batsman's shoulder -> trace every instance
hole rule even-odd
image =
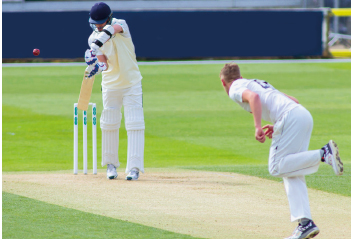
[[[113,18],[112,23],[112,25],[117,24],[121,24],[119,25],[123,24],[126,24],[126,21],[123,19],[121,19]]]
[[[123,36],[129,38],[127,37],[131,37],[130,34],[129,28],[125,20],[123,19],[113,19],[117,21],[113,22],[112,21],[112,25],[117,24],[123,29],[123,32],[119,33]]]

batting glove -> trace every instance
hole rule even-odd
[[[95,64],[97,61],[97,59],[96,54],[93,53],[91,49],[87,49],[89,50],[86,50],[85,55],[85,61],[88,66],[91,65]]]
[[[85,77],[88,77],[89,78],[95,75],[99,74],[103,71],[107,69],[107,67],[105,63],[99,62],[101,63],[97,63],[94,65],[90,65],[86,68],[85,73]]]

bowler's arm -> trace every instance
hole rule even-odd
[[[242,101],[245,102],[249,103],[251,109],[251,113],[253,114],[255,129],[255,134],[256,140],[257,140],[262,143],[266,142],[265,141],[265,135],[262,129],[261,123],[262,111],[262,107],[259,95],[254,92],[247,89],[242,94]]]
[[[249,90],[245,90],[242,94],[242,101],[245,102],[249,103],[251,110],[252,115],[253,113],[255,128],[261,128],[261,120],[262,108],[260,99],[258,95],[258,94],[255,93]]]
[[[299,104],[299,102],[295,97],[291,96],[288,95],[282,92],[283,94],[298,104]]]

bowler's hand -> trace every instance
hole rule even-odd
[[[268,129],[265,131],[265,135],[269,138],[272,139],[272,135],[274,132],[274,126],[272,125],[265,125],[265,126],[261,128],[263,129]]]
[[[256,129],[255,136],[256,140],[257,140],[262,143],[266,142],[265,141],[265,135],[261,127],[257,128]]]

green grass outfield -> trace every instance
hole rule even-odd
[[[144,109],[146,126],[145,153],[145,168],[156,168],[188,168],[198,170],[234,172],[280,181],[282,179],[270,177],[267,167],[270,139],[263,145],[255,140],[252,116],[230,100],[223,90],[218,77],[222,64],[208,65],[144,65],[139,67],[143,75]],[[84,69],[84,65],[59,67],[2,67],[2,172],[23,171],[42,171],[73,170],[73,103],[77,102]],[[306,177],[308,187],[351,197],[351,175],[348,169],[351,165],[351,135],[350,131],[351,93],[351,63],[309,63],[277,64],[268,63],[264,64],[240,64],[243,77],[266,80],[278,89],[297,98],[311,113],[314,119],[314,127],[309,149],[320,149],[330,138],[337,142],[346,171],[342,177],[336,177],[331,168],[323,164],[318,173]],[[3,193],[3,238],[24,238],[18,231],[24,229],[28,238],[70,238],[69,235],[77,235],[73,238],[82,238],[105,228],[121,226],[124,233],[131,226],[147,238],[191,238],[186,235],[177,234],[120,221],[70,210],[8,193]],[[120,170],[125,171],[127,139],[123,121],[120,132]],[[102,109],[102,104],[100,87],[101,76],[96,76],[91,102],[97,103],[98,117]],[[72,225],[76,217],[105,226],[90,227],[86,229],[83,222]],[[50,216],[42,212],[39,208],[49,208],[57,213]],[[101,154],[101,133],[98,129],[98,153],[99,159]],[[75,233],[80,228],[86,231],[85,235]],[[82,143],[79,147],[80,159],[82,156]],[[44,230],[33,230],[43,226],[48,228]],[[91,144],[89,140],[89,155],[91,151]],[[93,164],[89,158],[89,169]],[[125,234],[125,238],[135,237]],[[109,233],[107,228],[105,238]]]

